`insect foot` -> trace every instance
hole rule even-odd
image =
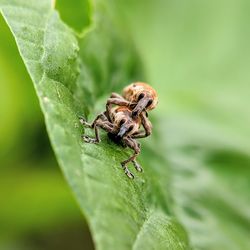
[[[82,135],[82,137],[84,141],[84,142],[89,143],[98,144],[99,143],[96,138],[92,138],[86,135]]]
[[[135,168],[138,172],[143,172],[143,168],[135,161],[132,161],[133,164]]]
[[[131,179],[134,179],[134,177],[133,173],[129,171],[127,167],[126,166],[124,171],[127,176]]]
[[[80,116],[79,115],[79,120],[82,125],[86,127],[91,128],[91,124],[90,124],[86,121],[84,117]]]
[[[127,166],[122,163],[121,162],[122,168],[123,168],[125,173],[130,179],[134,179],[134,175],[133,174],[127,167]]]

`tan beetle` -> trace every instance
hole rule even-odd
[[[83,117],[79,120],[84,126],[95,130],[95,138],[91,138],[85,134],[82,137],[86,143],[99,143],[100,139],[99,135],[98,128],[104,129],[112,140],[125,146],[127,146],[134,150],[133,155],[121,163],[125,173],[129,178],[134,178],[133,174],[127,167],[128,162],[132,162],[137,171],[141,172],[142,170],[141,166],[136,162],[136,158],[140,153],[140,144],[134,139],[148,137],[152,131],[152,126],[147,116],[147,112],[155,108],[158,102],[158,97],[156,92],[152,87],[145,83],[141,82],[137,82],[129,85],[123,89],[123,96],[116,93],[112,93],[106,104],[106,111],[98,115],[94,121],[91,124],[85,121]],[[141,125],[143,126],[144,130],[140,130]],[[117,105],[114,108],[113,105]]]
[[[129,107],[132,111],[132,119],[136,119],[140,116],[142,120],[142,124],[145,130],[144,134],[141,133],[141,137],[140,138],[148,136],[152,133],[152,126],[147,117],[147,112],[153,109],[157,106],[158,102],[158,96],[156,91],[149,85],[145,83],[141,82],[136,82],[129,85],[123,89],[123,96],[116,93],[112,93],[110,97],[107,101],[106,108],[107,117],[109,117],[109,113],[111,112],[112,105],[116,105]]]
[[[122,106],[118,106],[113,108],[112,108],[109,114],[110,118],[109,121],[105,111],[98,115],[92,123],[85,122],[84,117],[80,119],[81,124],[86,127],[91,128],[95,130],[95,138],[92,138],[86,135],[81,136],[85,142],[98,144],[101,141],[99,135],[98,128],[101,128],[108,132],[109,137],[114,141],[130,148],[134,150],[134,152],[132,156],[122,162],[121,163],[123,169],[125,173],[128,177],[133,179],[134,177],[133,173],[127,168],[127,163],[132,162],[137,171],[142,172],[142,167],[136,162],[136,158],[140,153],[140,145],[135,139],[140,137],[141,133],[139,129],[141,125],[141,118],[132,119],[132,111],[128,107]]]

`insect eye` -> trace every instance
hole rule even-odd
[[[138,96],[138,101],[144,97],[145,95],[146,94],[142,93]]]
[[[119,124],[120,126],[125,123],[125,119],[122,119]]]
[[[148,102],[146,107],[149,107],[153,102],[153,100],[151,98]]]
[[[128,130],[128,132],[132,131],[134,127],[135,126],[131,125]]]

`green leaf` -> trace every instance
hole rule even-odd
[[[92,25],[87,29],[83,38],[78,38],[72,30],[62,22],[58,14],[48,0],[1,0],[1,11],[14,36],[20,53],[34,84],[41,105],[51,142],[59,163],[89,224],[97,249],[162,249],[188,249],[188,241],[185,231],[172,215],[170,204],[171,197],[168,190],[169,170],[165,160],[152,147],[144,145],[141,162],[145,170],[143,174],[137,174],[134,181],[129,180],[124,174],[119,163],[132,152],[119,147],[109,140],[106,135],[102,132],[102,143],[98,145],[90,145],[82,142],[81,137],[83,130],[79,123],[78,114],[91,114],[90,119],[103,109],[105,104],[105,99],[111,91],[121,90],[123,86],[134,80],[142,80],[140,62],[128,37],[124,36],[119,20],[114,20],[112,13],[112,2],[106,4],[102,1],[93,1]]]

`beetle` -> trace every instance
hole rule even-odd
[[[125,106],[116,106],[111,109],[109,113],[109,118],[106,111],[100,114],[96,117],[92,123],[88,123],[84,118],[80,118],[80,121],[83,126],[94,129],[95,133],[95,138],[92,138],[86,135],[81,136],[86,143],[93,143],[97,144],[100,143],[99,128],[101,128],[106,131],[111,139],[117,143],[121,143],[121,144],[130,148],[134,150],[134,154],[127,159],[121,162],[121,165],[125,173],[129,178],[133,179],[134,177],[133,173],[127,168],[127,163],[132,162],[134,166],[137,171],[142,172],[143,170],[141,166],[137,163],[136,159],[140,152],[140,144],[135,139],[140,138],[142,133],[140,129],[142,122],[141,117],[132,118],[132,110]]]
[[[149,136],[152,132],[152,126],[147,116],[148,116],[147,112],[153,109],[157,106],[158,102],[158,96],[156,90],[149,85],[143,82],[136,82],[129,85],[123,89],[123,94],[122,96],[117,93],[112,93],[108,99],[106,105],[106,113],[109,120],[109,115],[111,111],[113,105],[126,106],[133,110],[131,115],[132,119],[136,119],[140,117],[142,121],[142,125],[144,128],[145,132],[140,134],[140,138]]]

